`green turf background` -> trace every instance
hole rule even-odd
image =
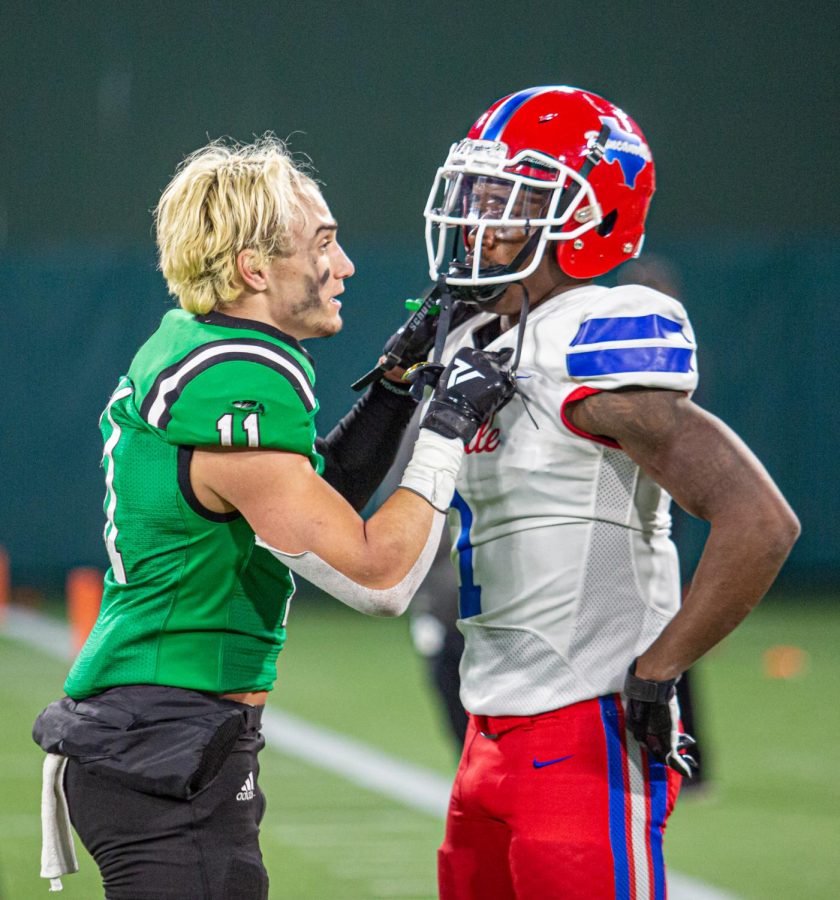
[[[767,600],[699,669],[698,682],[702,735],[713,782],[703,797],[684,797],[672,818],[666,840],[666,857],[672,868],[747,898],[834,900],[840,896],[840,775],[837,770],[840,721],[835,689],[840,681],[840,604],[830,598],[789,596]],[[430,898],[434,896],[434,857],[443,824],[275,752],[264,752],[261,782],[270,802],[263,828],[263,846],[272,884],[272,900],[366,900],[376,898]],[[424,669],[411,650],[406,620],[369,620],[332,603],[297,598],[292,614],[289,644],[281,659],[278,689],[271,704],[364,741],[403,759],[451,774],[455,757],[426,686]],[[29,729],[37,711],[59,693],[66,665],[37,651],[0,638],[0,702],[4,710],[0,743],[0,896],[5,900],[29,900],[46,894],[46,883],[38,880],[40,751],[30,742]],[[806,669],[793,680],[770,679],[764,672],[763,653],[774,645],[797,645],[807,653]],[[94,865],[82,852],[81,872],[64,880],[66,900],[91,900],[102,896]]]

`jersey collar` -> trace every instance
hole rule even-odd
[[[292,347],[303,355],[309,362],[313,363],[312,357],[297,339],[278,329],[263,322],[241,317],[228,315],[214,310],[204,315],[195,315],[194,317],[198,322],[230,328],[235,328],[259,331],[275,338]]]

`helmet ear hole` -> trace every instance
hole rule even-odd
[[[604,218],[601,223],[597,226],[596,231],[599,236],[606,237],[610,235],[614,228],[617,220],[618,210],[614,209],[608,214]]]

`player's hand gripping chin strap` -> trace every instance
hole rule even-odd
[[[364,614],[379,616],[397,616],[402,614],[425,577],[435,557],[445,517],[442,512],[436,511],[427,541],[411,569],[400,582],[389,588],[377,589],[366,587],[341,573],[310,550],[295,554],[289,554],[270,546],[257,536],[256,543],[266,549],[291,570],[347,605]]]

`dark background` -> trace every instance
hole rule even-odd
[[[150,211],[182,156],[222,134],[245,140],[270,129],[312,158],[358,273],[345,294],[345,330],[333,340],[308,344],[318,363],[321,431],[326,431],[354,398],[347,385],[373,362],[384,339],[404,316],[400,301],[423,290],[427,278],[421,214],[436,166],[477,116],[499,96],[533,84],[574,84],[603,94],[626,109],[642,126],[653,150],[659,183],[650,218],[646,250],[672,262],[700,342],[701,402],[732,425],[760,455],[801,516],[805,530],[785,573],[805,584],[840,580],[836,447],[840,438],[833,383],[836,376],[840,285],[840,181],[836,159],[840,141],[840,3],[706,3],[690,11],[672,3],[531,4],[506,2],[321,4],[225,2],[7,3],[0,8],[0,285],[0,422],[0,541],[9,549],[16,581],[56,580],[71,564],[104,564],[97,419],[120,372],[172,302],[155,267]],[[701,529],[688,528],[685,541],[688,565],[696,556]]]

